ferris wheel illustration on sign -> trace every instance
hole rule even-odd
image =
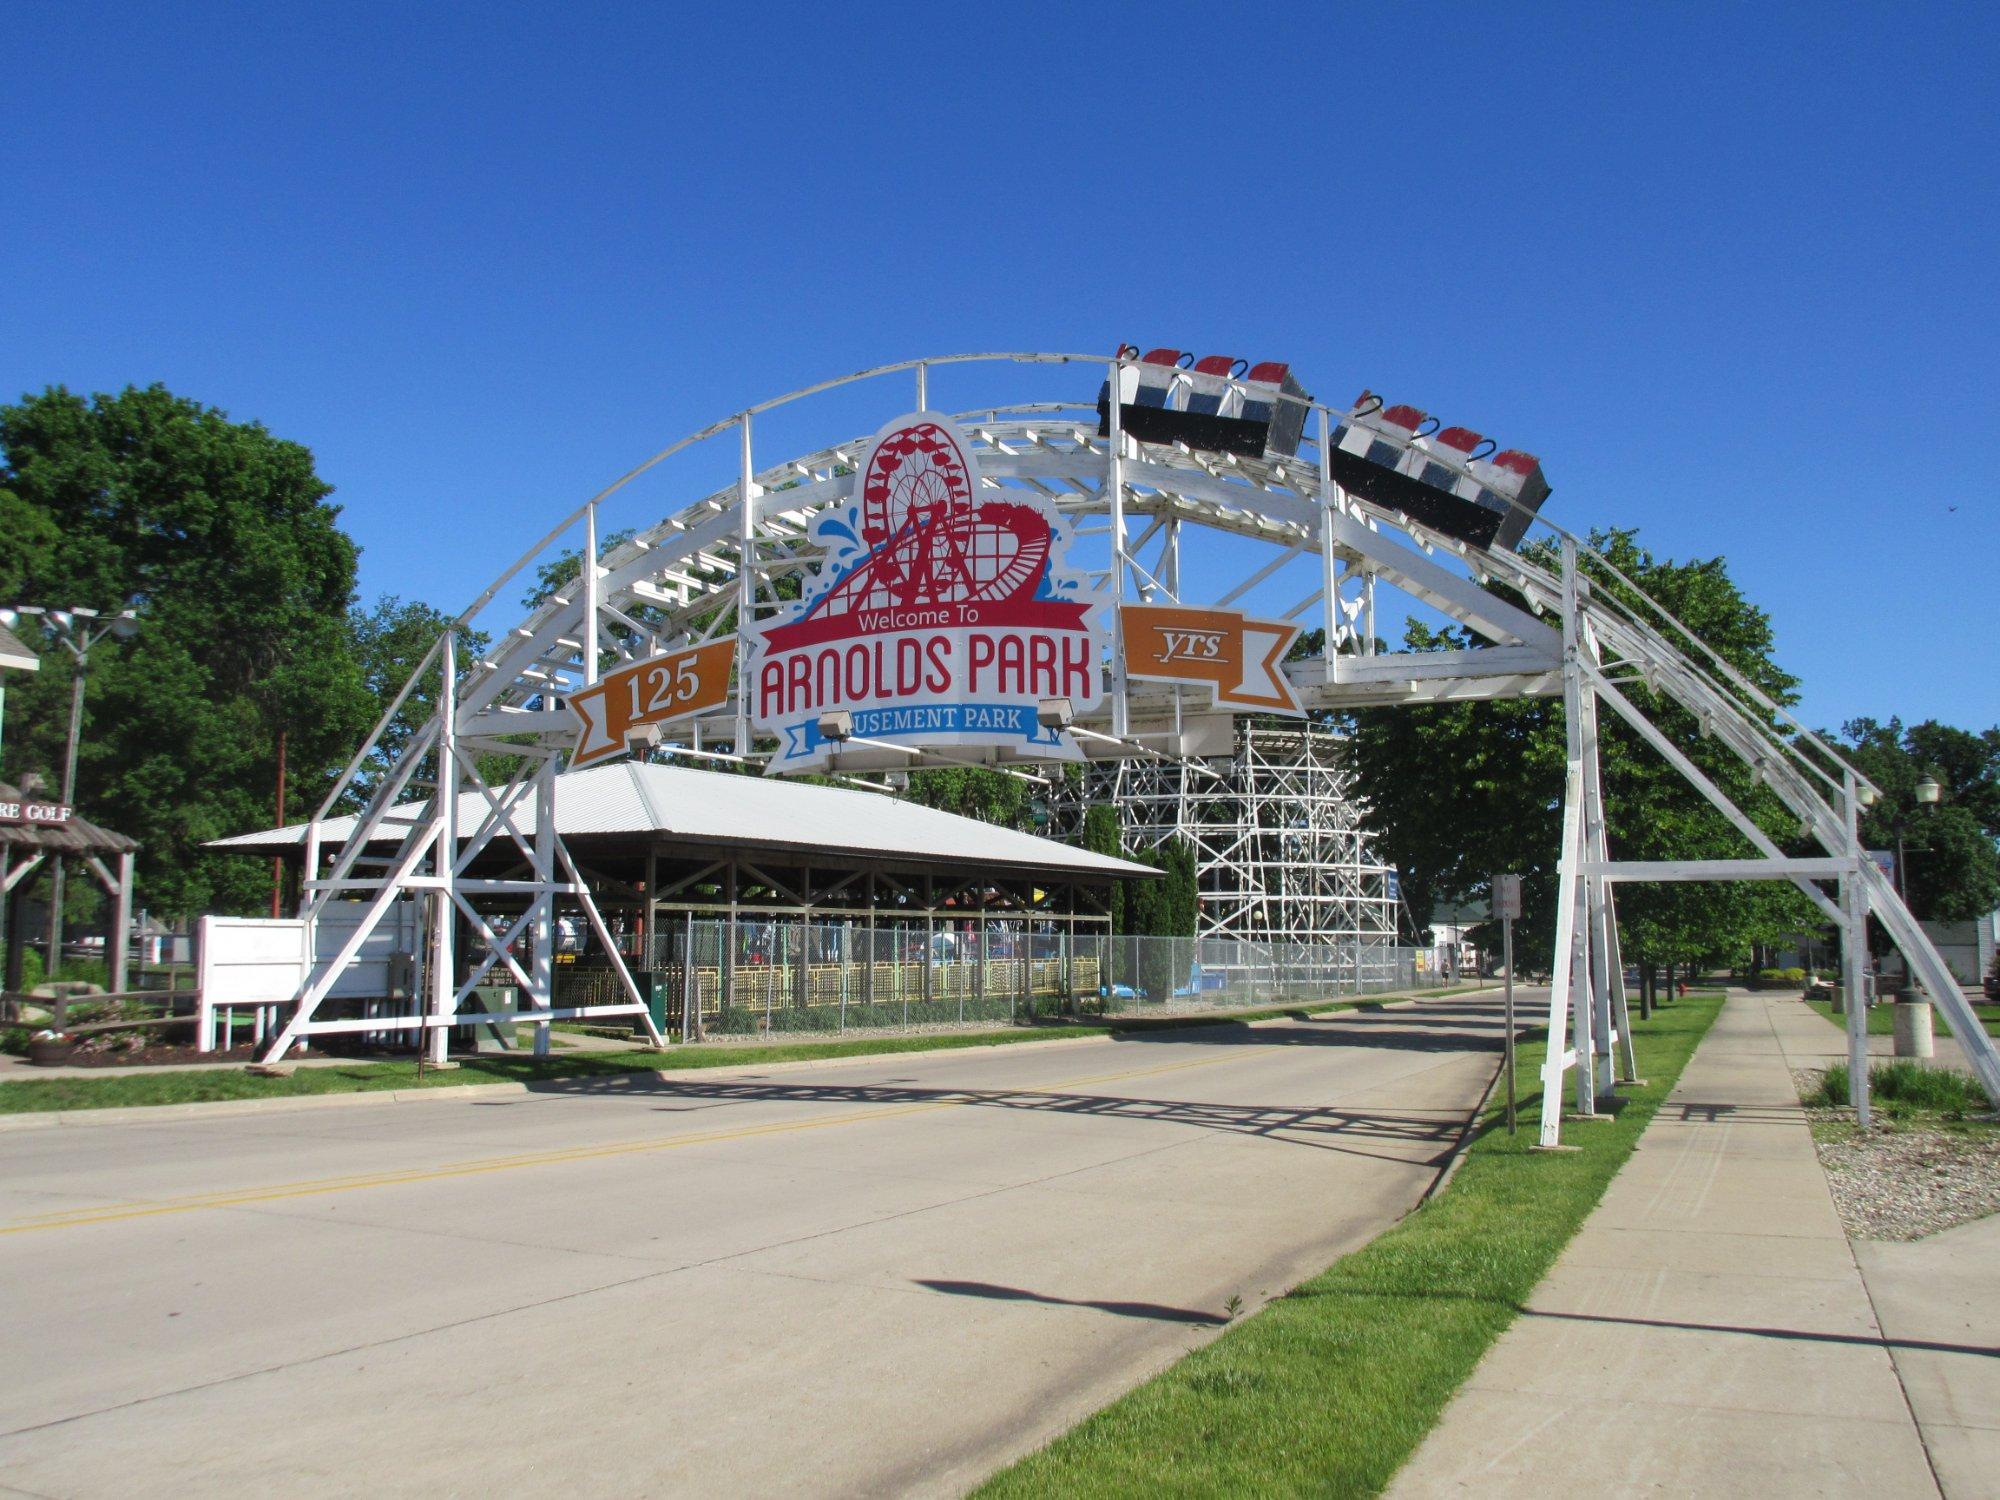
[[[809,616],[836,616],[863,609],[1009,601],[1034,597],[1048,562],[1051,542],[1048,521],[1029,506],[998,501],[977,502],[973,466],[956,433],[940,421],[918,420],[889,430],[874,446],[861,476],[860,537],[866,557],[810,606]]]

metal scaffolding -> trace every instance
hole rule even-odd
[[[1123,840],[1130,851],[1149,850],[1178,835],[1195,851],[1201,904],[1197,932],[1199,937],[1326,947],[1365,983],[1396,963],[1397,922],[1392,873],[1374,854],[1339,734],[1311,725],[1272,726],[1245,719],[1237,725],[1232,753],[1203,760],[1132,759],[1092,766],[1084,785],[1085,802],[1108,802],[1118,809]]]

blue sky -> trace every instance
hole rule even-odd
[[[1990,6],[1033,7],[77,6],[11,13],[0,178],[0,397],[60,382],[86,391],[157,381],[310,445],[363,551],[361,589],[461,606],[552,520],[637,459],[735,408],[827,376],[905,357],[977,349],[1109,350],[1121,340],[1290,360],[1314,394],[1345,402],[1366,385],[1541,454],[1556,490],[1546,513],[1573,529],[1631,525],[1663,556],[1724,556],[1747,593],[1771,612],[1810,722],[1895,713],[1982,727],[2000,721],[1994,642],[2000,404],[1995,382],[1999,21]],[[903,409],[888,395],[856,430]],[[799,449],[852,433],[800,431]]]

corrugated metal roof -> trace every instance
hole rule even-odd
[[[39,671],[39,658],[6,626],[0,624],[0,668],[28,671]]]
[[[1084,874],[1127,876],[1155,874],[1151,868],[879,794],[765,778],[627,761],[568,774],[557,779],[557,826],[564,837],[654,833],[681,842],[822,851],[837,861],[841,854]],[[207,847],[250,852],[270,852],[304,845],[304,824],[213,841]],[[462,833],[475,830],[488,811],[483,795],[461,794],[458,815]],[[322,840],[330,846],[345,842],[357,820],[345,816],[322,824]],[[537,814],[531,792],[512,819],[525,836],[535,825]],[[422,804],[407,804],[412,815]]]

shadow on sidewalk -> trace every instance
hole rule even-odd
[[[1521,1315],[1540,1319],[1646,1328],[1682,1330],[1697,1333],[1721,1333],[1780,1340],[1913,1350],[2000,1359],[2000,1347],[1895,1338],[1882,1335],[1845,1334],[1749,1325],[1721,1325],[1674,1320],[1551,1311],[1520,1308]]]

